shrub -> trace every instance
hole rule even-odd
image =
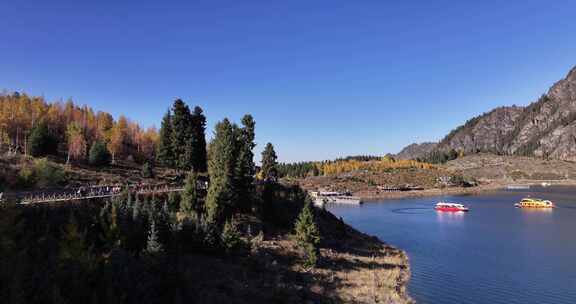
[[[170,192],[168,195],[168,205],[169,209],[171,212],[175,212],[179,211],[180,207],[180,203],[181,199],[180,194],[177,192]]]
[[[109,152],[105,144],[99,141],[96,141],[92,146],[90,149],[89,154],[89,161],[90,165],[97,166],[104,166],[109,164],[110,162],[111,157]]]
[[[154,177],[154,173],[153,166],[150,162],[145,162],[142,167],[141,173],[143,178],[152,178]]]
[[[22,188],[26,188],[33,187],[35,184],[35,178],[33,168],[29,166],[23,166],[20,170],[18,175],[17,182],[18,187]]]
[[[32,166],[28,165],[23,166],[20,170],[18,178],[18,185],[23,188],[34,187],[43,188],[56,186],[62,184],[67,179],[64,170],[59,166],[49,162],[46,158],[35,160]]]
[[[227,253],[233,252],[240,249],[243,244],[243,242],[234,222],[228,221],[225,224],[221,234],[221,241],[224,248]]]
[[[66,179],[64,170],[59,166],[49,162],[45,159],[39,159],[34,161],[34,173],[36,177],[36,187],[46,187],[55,186],[63,183]]]

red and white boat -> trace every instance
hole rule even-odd
[[[438,203],[437,203],[434,209],[438,211],[449,212],[468,212],[470,208],[465,207],[464,205],[455,203],[450,203],[440,202]]]

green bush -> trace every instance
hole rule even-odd
[[[90,149],[89,154],[89,161],[90,165],[97,166],[105,166],[110,164],[110,162],[111,156],[105,144],[99,141],[96,141],[92,146]]]
[[[35,184],[35,177],[34,172],[32,167],[28,166],[25,166],[20,169],[17,182],[18,187],[22,188],[26,188],[33,187]]]
[[[238,250],[242,248],[243,242],[235,224],[233,222],[227,221],[225,224],[221,234],[221,241],[224,248],[227,253],[230,253]]]
[[[177,192],[170,192],[168,195],[168,202],[169,210],[172,212],[176,212],[180,210],[180,206],[181,198],[179,193]]]
[[[150,162],[145,162],[142,167],[141,173],[143,178],[152,178],[154,177],[154,173],[153,166]]]
[[[34,161],[34,172],[36,176],[36,186],[41,187],[46,187],[59,185],[65,182],[66,178],[64,170],[59,166],[52,163],[45,159],[39,159]]]
[[[20,169],[18,180],[18,185],[23,188],[35,187],[40,188],[53,187],[61,184],[66,181],[66,176],[64,170],[59,166],[49,162],[46,158],[35,160],[33,164],[24,166]]]

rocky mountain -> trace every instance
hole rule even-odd
[[[483,151],[498,153],[504,153],[510,138],[516,127],[515,123],[525,110],[523,107],[511,106],[513,107],[499,107],[489,112],[473,118],[469,120],[463,125],[455,129],[446,136],[439,144],[439,148],[443,150],[452,149],[468,153],[473,153]]]
[[[576,67],[570,71],[566,77],[555,84],[537,101],[525,107],[500,107],[472,119],[454,130],[439,143],[436,149],[442,151],[447,151],[452,149],[466,153],[489,152],[501,154],[546,157],[564,160],[576,161]]]
[[[407,146],[394,156],[394,158],[399,159],[413,159],[422,158],[433,150],[437,145],[437,143],[429,142],[423,143],[415,143]]]

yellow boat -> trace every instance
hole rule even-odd
[[[551,201],[547,200],[540,199],[534,198],[525,198],[520,201],[520,202],[515,204],[515,207],[522,208],[553,208],[555,207],[553,203]]]

